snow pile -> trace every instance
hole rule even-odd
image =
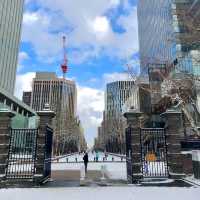
[[[188,200],[190,199],[195,200],[199,200],[200,192],[200,188],[172,188],[140,187],[89,187],[91,188],[85,187],[75,188],[52,188],[46,189],[42,188],[28,189],[4,189],[0,190],[0,198],[3,200],[36,200],[34,199],[41,200],[47,199],[50,200],[64,200],[68,199],[73,200],[112,200],[110,199],[119,200],[151,200]]]
[[[191,176],[184,179],[189,180],[187,181],[191,182],[200,186],[200,180],[194,178],[194,176]]]

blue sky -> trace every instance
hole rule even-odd
[[[18,71],[16,86],[16,96],[21,97],[22,91],[31,89],[31,81],[34,76],[36,71],[52,71],[56,72],[58,76],[61,76],[60,64],[62,61],[62,36],[67,35],[67,51],[70,69],[67,77],[76,81],[78,90],[78,114],[85,129],[85,134],[89,144],[92,144],[93,139],[97,132],[97,127],[100,123],[102,119],[102,112],[104,108],[104,91],[106,83],[116,80],[127,78],[127,76],[124,72],[126,63],[131,63],[137,72],[138,70],[138,43],[137,20],[137,0],[55,0],[26,0],[23,20],[21,46],[20,49]]]

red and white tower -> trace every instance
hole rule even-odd
[[[63,59],[63,63],[61,65],[61,69],[63,73],[63,80],[64,78],[65,80],[66,74],[68,71],[68,62],[67,58],[66,45],[66,36],[63,36],[63,55],[64,55]]]

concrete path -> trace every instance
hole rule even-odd
[[[73,181],[80,181],[80,171],[78,170],[60,170],[56,171],[52,171],[51,178],[55,181],[64,181],[68,180]],[[87,174],[87,178],[91,180],[99,180],[102,176],[101,172],[99,171],[93,170],[89,170]]]

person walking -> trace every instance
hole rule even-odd
[[[96,162],[98,162],[99,156],[99,154],[97,150],[96,152]]]
[[[88,153],[86,151],[83,158],[85,169],[85,174],[87,174],[87,168],[89,160],[88,157]]]

